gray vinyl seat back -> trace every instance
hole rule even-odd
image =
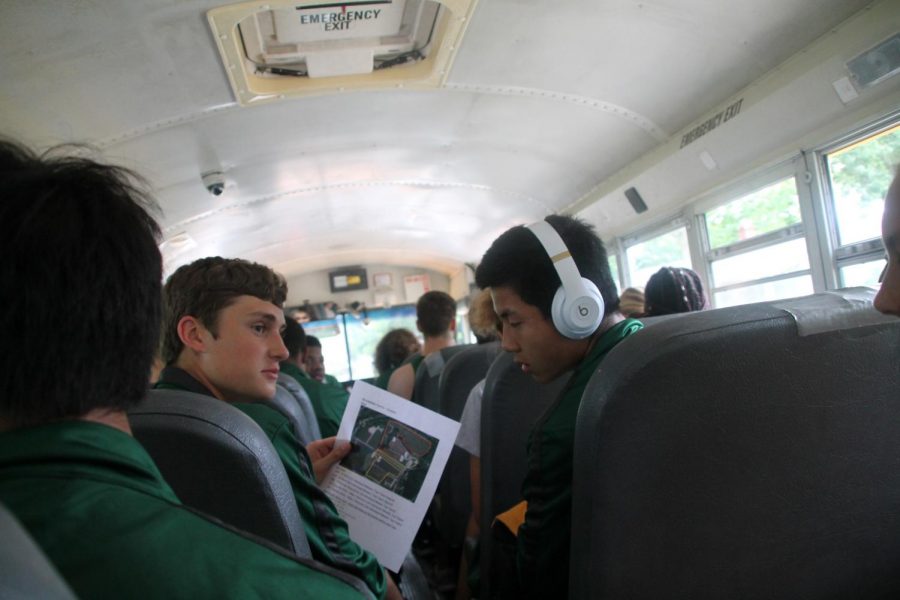
[[[472,388],[485,377],[490,366],[500,351],[499,341],[485,344],[469,346],[457,353],[448,360],[439,380],[440,413],[455,421],[459,421]],[[438,525],[443,540],[453,547],[461,546],[464,540],[466,524],[471,513],[470,454],[454,445],[442,476],[439,488],[441,500],[438,516]]]
[[[859,288],[789,300],[694,313],[656,325],[626,339],[609,354],[585,390],[576,430],[570,583],[571,598],[786,598],[900,598],[900,319],[889,319],[871,309],[872,291]]]
[[[640,317],[639,320],[641,321],[645,328],[653,326],[657,324],[676,319],[691,313],[674,313],[672,314],[662,315],[650,317]]]
[[[0,504],[0,600],[29,600],[38,598],[49,600],[75,600],[75,596],[56,569],[24,528],[4,506]]]
[[[274,398],[266,403],[291,420],[296,437],[304,446],[322,437],[312,404],[308,395],[302,386],[292,377],[284,373],[279,373],[276,388],[276,394]]]
[[[266,539],[301,557],[311,557],[309,546],[290,483],[279,456],[265,433],[252,419],[239,410],[215,398],[180,390],[152,389],[140,405],[129,412],[129,419],[135,437],[145,447],[167,481],[184,504],[217,518],[237,528]]]
[[[572,373],[567,373],[548,384],[538,384],[515,363],[511,354],[502,351],[488,370],[482,404],[481,429],[481,479],[480,554],[481,598],[493,598],[496,590],[492,575],[495,571],[490,530],[494,517],[522,501],[521,487],[527,471],[526,446],[529,434],[534,424],[560,394]]]
[[[412,401],[435,412],[440,412],[440,390],[439,386],[440,376],[444,367],[451,357],[467,348],[473,345],[466,344],[447,347],[431,353],[425,357],[416,372],[412,397]]]

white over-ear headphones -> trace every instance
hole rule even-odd
[[[573,339],[584,339],[596,331],[603,319],[605,306],[602,296],[595,284],[581,275],[568,249],[556,230],[547,221],[539,221],[527,227],[540,242],[553,263],[562,284],[557,290],[552,301],[551,315],[554,326],[561,335]]]

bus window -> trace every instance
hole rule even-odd
[[[663,266],[692,268],[686,227],[682,226],[654,237],[633,244],[626,247],[626,254],[629,270],[629,286],[644,287],[651,276]]]
[[[859,285],[878,287],[878,277],[884,266],[884,253],[880,240],[880,227],[884,196],[900,158],[900,123],[872,135],[853,140],[823,154],[822,158],[833,224],[835,266],[839,276],[839,285],[843,287]]]
[[[608,262],[612,278],[618,291],[621,292],[621,283],[618,266],[618,259],[610,247],[607,247],[608,257]]]
[[[715,249],[790,226],[801,222],[799,201],[793,178],[788,178],[711,210],[705,214],[707,233],[710,248]]]
[[[341,381],[378,377],[374,365],[375,348],[380,340],[388,331],[398,328],[405,328],[416,334],[415,305],[404,305],[381,309],[368,309],[365,314],[348,312],[339,315],[333,319],[308,322],[303,325],[306,333],[318,337],[321,343],[326,372]]]
[[[879,285],[879,278],[884,269],[885,263],[884,257],[877,259],[841,267],[839,271],[841,283],[841,287],[865,286],[877,288]]]
[[[729,201],[706,212],[703,217],[708,245],[707,258],[710,263],[712,299],[716,308],[754,302],[802,295],[814,292],[809,257],[805,241],[798,194],[794,177],[788,177],[769,184],[762,188]]]

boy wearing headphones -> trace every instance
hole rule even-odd
[[[549,383],[567,371],[574,372],[559,397],[534,425],[527,444],[528,469],[522,489],[525,502],[500,517],[516,536],[516,559],[520,597],[567,597],[568,589],[574,437],[577,413],[585,387],[606,354],[620,341],[642,328],[640,321],[624,318],[618,311],[618,297],[603,244],[591,226],[575,218],[553,215],[529,227],[517,226],[505,232],[489,247],[476,271],[477,286],[490,289],[496,313],[502,321],[502,349],[513,354],[516,364],[539,383]]]

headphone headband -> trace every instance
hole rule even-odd
[[[570,252],[556,230],[547,221],[540,221],[528,226],[540,242],[553,263],[567,297],[572,298],[586,295],[586,290],[580,273]]]

